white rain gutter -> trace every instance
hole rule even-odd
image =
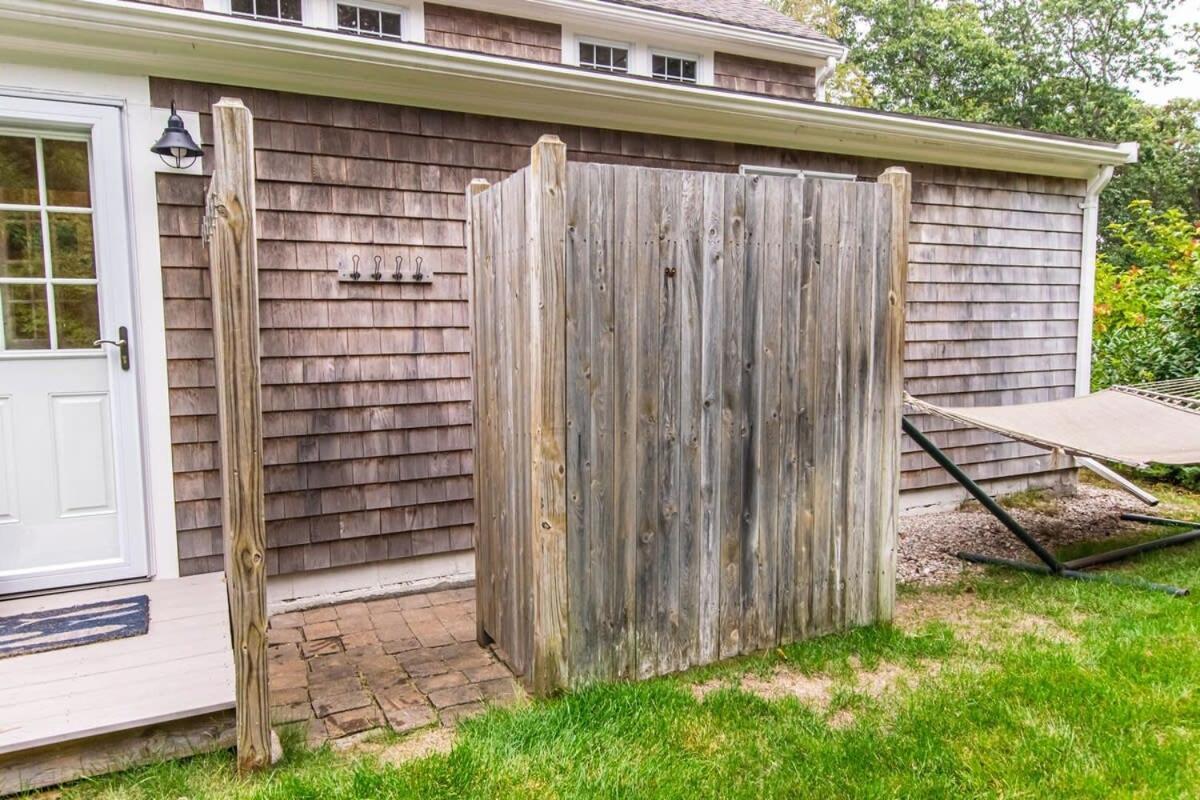
[[[0,59],[94,72],[147,75],[422,107],[545,122],[876,158],[894,163],[931,163],[1086,180],[1101,166],[1129,163],[1137,154],[1120,145],[869,111],[843,106],[742,94],[699,86],[681,85],[413,44],[390,42],[317,29],[270,24],[231,16],[121,0],[0,0]]]
[[[1092,342],[1096,280],[1096,267],[1099,209],[1099,195],[1112,179],[1114,166],[1104,166],[1088,181],[1085,199],[1081,205],[1083,211],[1081,263],[1077,340],[1075,396],[1090,394]],[[1137,144],[1129,144],[1136,158]]]

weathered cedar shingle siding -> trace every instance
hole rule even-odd
[[[552,63],[561,63],[561,27],[555,24],[436,4],[426,3],[424,7],[427,44],[500,56]]]
[[[696,140],[590,129],[352,101],[153,79],[153,103],[201,111],[206,141],[211,123],[206,109],[222,95],[241,96],[255,115],[258,179],[270,571],[290,572],[465,548],[471,545],[470,365],[462,224],[464,188],[472,177],[495,181],[529,161],[529,146],[544,132],[562,136],[573,160],[636,164],[679,169],[733,171],[741,164],[793,167],[876,176],[889,162]],[[1072,394],[1083,182],[910,164],[914,187],[906,372],[909,392],[952,404],[1012,403],[1067,397]],[[181,563],[186,573],[221,568],[207,256],[197,237],[205,179],[167,174],[158,178]],[[1051,469],[1050,457],[1034,448],[926,418],[921,424],[978,478],[1001,477]],[[366,267],[380,253],[385,270],[399,253],[409,266],[418,254],[437,276],[431,288],[347,285],[336,282],[337,262],[358,253]],[[903,484],[907,489],[948,484],[946,474],[906,442]]]
[[[717,87],[743,92],[795,99],[811,99],[815,98],[816,75],[813,67],[775,62],[737,55],[718,52],[714,56],[714,82]]]

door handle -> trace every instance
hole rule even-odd
[[[108,339],[98,339],[93,342],[93,346],[110,345],[117,347],[118,349],[120,365],[123,371],[128,371],[130,367],[129,353],[128,330],[126,326],[120,326],[118,330],[118,339],[114,340]]]

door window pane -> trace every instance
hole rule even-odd
[[[56,324],[59,349],[69,349],[92,348],[94,341],[99,338],[99,318],[97,289],[96,285],[58,285],[54,287]]]
[[[0,277],[39,278],[44,275],[41,218],[39,212],[11,211],[0,211]]]
[[[45,139],[43,143],[43,151],[47,196],[47,204],[53,206],[65,206],[86,207],[90,206],[90,175],[88,159],[88,147],[87,142]]]
[[[92,221],[91,214],[52,212],[48,214],[51,236],[51,275],[56,278],[96,278]]]
[[[0,203],[30,205],[36,205],[39,201],[36,160],[36,143],[33,137],[0,136]]]
[[[30,350],[50,348],[50,339],[45,284],[0,284],[0,314],[3,318],[5,350]]]

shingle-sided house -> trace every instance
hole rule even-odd
[[[845,49],[756,0],[171,0],[0,0],[0,598],[129,581],[199,580],[223,568],[208,257],[199,236],[212,149],[190,167],[174,168],[149,152],[174,104],[191,134],[207,146],[212,137],[211,105],[223,96],[241,97],[255,117],[268,566],[272,602],[470,580],[473,567],[471,356],[463,190],[472,179],[499,180],[528,162],[530,146],[544,133],[561,137],[572,160],[696,170],[870,179],[897,163],[914,176],[905,361],[908,392],[947,405],[1023,403],[1087,392],[1097,197],[1115,167],[1137,157],[1130,146],[856,109],[823,102],[823,84]],[[919,422],[972,476],[1000,491],[1070,480],[1069,464],[1032,447],[928,418]],[[948,477],[912,446],[902,459],[904,504],[927,504],[955,497]],[[343,281],[341,274],[422,270],[432,281]]]

